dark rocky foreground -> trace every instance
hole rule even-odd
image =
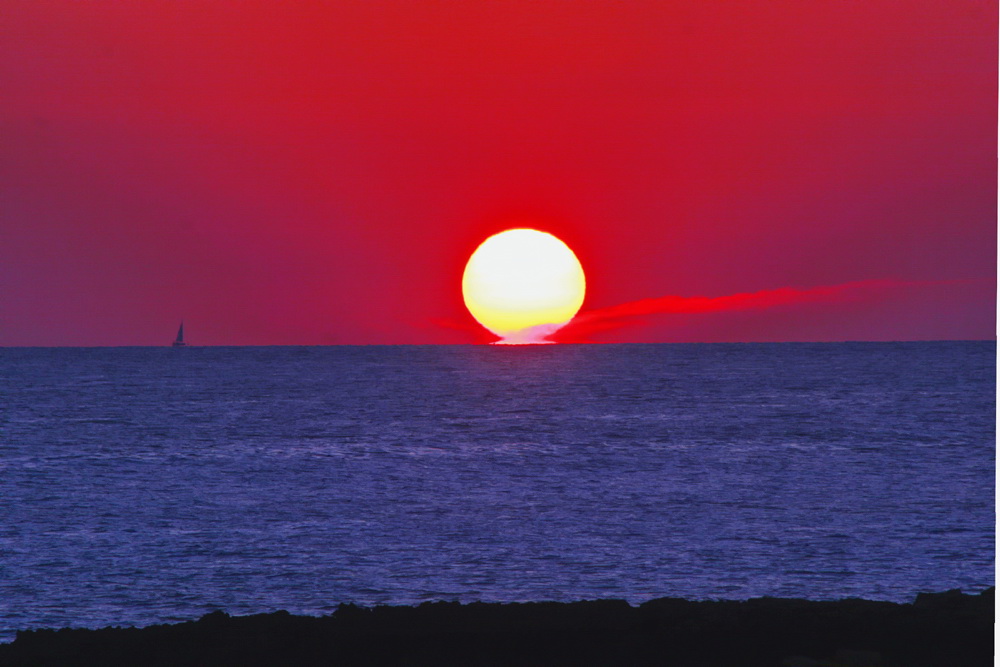
[[[321,618],[293,616],[285,612],[239,617],[216,611],[192,622],[136,628],[37,630],[19,632],[14,643],[0,645],[0,665],[269,665],[516,665],[520,666],[593,665],[658,665],[682,667],[807,667],[972,667],[993,665],[994,589],[976,595],[953,592],[919,595],[913,605],[852,599],[828,602],[765,598],[746,601],[690,601],[662,597],[634,608],[620,600],[555,603],[492,604],[425,603],[417,607],[379,607],[369,609],[343,604],[334,614]]]

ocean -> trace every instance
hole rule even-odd
[[[666,596],[694,599],[742,599],[763,596],[911,601],[919,591],[981,590],[994,584],[996,345],[992,342],[479,346],[401,346],[0,349],[0,641],[10,641],[17,629],[147,624],[191,620],[218,608],[238,615],[279,610],[312,615],[330,614],[340,604],[412,604],[430,600],[530,601],[623,598],[635,603]]]

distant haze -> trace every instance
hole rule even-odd
[[[526,225],[556,234],[576,252],[587,274],[587,298],[565,339],[597,342],[978,339],[995,338],[996,250],[997,4],[940,0],[919,3],[705,2],[698,1],[441,3],[343,2],[334,3],[204,2],[78,3],[11,0],[4,2],[0,54],[0,345],[169,345],[183,318],[187,342],[196,345],[483,342],[491,339],[462,305],[461,274],[469,255],[484,238],[508,227]],[[721,307],[652,311],[624,306],[667,298],[704,298]],[[742,302],[732,295],[821,293],[848,284],[866,286],[831,297]]]

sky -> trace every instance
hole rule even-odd
[[[491,341],[462,304],[461,275],[468,257],[486,237],[510,227],[532,227],[557,235],[577,253],[587,275],[587,293],[581,313],[562,331],[565,342],[691,342],[994,339],[996,330],[997,188],[997,3],[956,0],[706,2],[702,0],[427,2],[340,1],[336,2],[64,2],[5,0],[0,21],[0,346],[168,345],[182,319],[191,345],[443,344]]]

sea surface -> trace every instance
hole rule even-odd
[[[911,601],[918,591],[981,590],[994,584],[995,342],[916,343],[188,348],[0,349],[0,640],[10,640],[18,628],[149,624],[193,619],[219,608],[236,615],[277,610],[316,615],[332,613],[339,603],[411,604],[429,600],[510,601],[624,598],[635,604],[664,595],[710,600],[781,596]]]

